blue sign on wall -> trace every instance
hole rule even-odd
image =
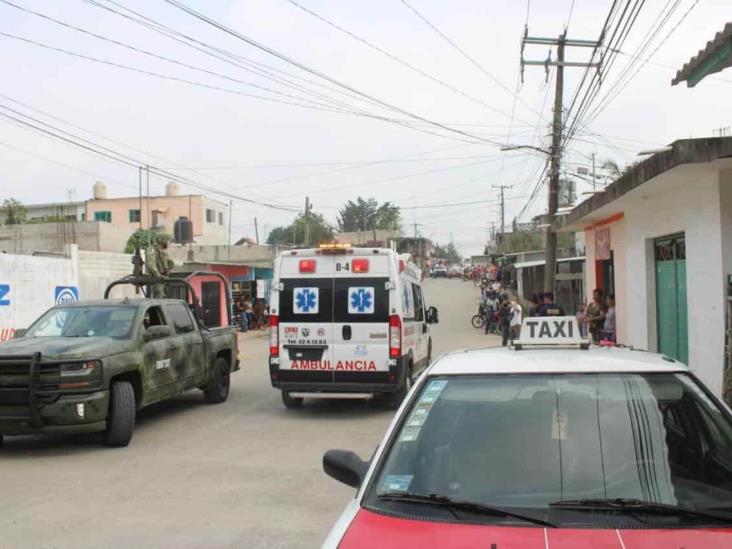
[[[8,297],[10,290],[10,284],[0,284],[0,306],[10,306],[10,300]]]
[[[55,289],[55,304],[64,304],[71,303],[79,301],[79,292],[77,287],[73,286],[57,286]]]

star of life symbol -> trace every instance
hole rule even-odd
[[[296,288],[296,289],[293,295],[293,309],[296,314],[318,314],[318,287],[310,287],[308,288]]]
[[[374,287],[350,287],[349,291],[348,314],[374,314]]]

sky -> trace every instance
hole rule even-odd
[[[546,210],[546,186],[540,178],[546,155],[530,149],[500,151],[507,144],[548,148],[554,93],[554,72],[548,79],[543,66],[526,66],[520,81],[521,38],[526,24],[530,36],[558,37],[566,26],[569,39],[598,40],[612,0],[372,0],[368,2],[325,0],[179,0],[185,5],[236,33],[228,33],[163,0],[1,0],[0,5],[0,63],[4,68],[0,97],[0,200],[11,197],[27,203],[90,199],[94,181],[106,182],[109,196],[137,195],[139,164],[170,173],[150,178],[151,194],[163,194],[166,181],[182,177],[185,192],[201,192],[233,204],[233,237],[254,236],[254,218],[258,219],[261,241],[273,227],[291,222],[308,195],[316,210],[334,224],[341,205],[360,196],[399,204],[405,233],[417,233],[443,244],[452,241],[464,255],[482,252],[492,226],[500,228],[499,185],[506,185],[505,221],[527,221]],[[676,71],[732,19],[730,0],[646,0],[622,45],[605,68],[599,90],[563,154],[563,169],[570,173],[610,159],[622,166],[638,160],[638,153],[684,138],[712,136],[717,129],[732,125],[728,99],[732,90],[732,71],[720,73],[691,88],[670,85]],[[116,162],[29,128],[6,116],[52,127],[127,157],[125,163]],[[109,10],[165,26],[219,50],[216,59]],[[571,67],[565,69],[564,116],[569,128],[579,102],[569,108],[586,69]],[[550,47],[526,44],[523,54],[526,60],[545,60]],[[566,60],[588,61],[591,48],[567,48]],[[19,10],[7,1],[86,32]],[[578,196],[592,185],[578,179]]]

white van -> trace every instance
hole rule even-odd
[[[283,252],[276,258],[270,312],[270,377],[273,387],[280,389],[286,408],[300,407],[305,397],[336,398],[381,398],[396,407],[408,392],[413,378],[430,363],[432,348],[429,325],[439,321],[435,307],[426,307],[421,285],[421,271],[410,261],[410,257],[383,248],[354,248],[343,245],[329,245],[314,249],[300,249]]]

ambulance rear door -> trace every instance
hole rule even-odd
[[[390,287],[395,287],[392,274],[393,267],[390,255],[385,252],[379,253],[359,254],[356,248],[354,255],[335,257],[334,272],[334,297],[333,350],[334,382],[339,383],[387,383],[389,368],[389,343]]]
[[[283,256],[280,268],[279,314],[280,376],[281,380],[329,384],[333,382],[333,272],[334,258],[330,256],[310,255]]]

